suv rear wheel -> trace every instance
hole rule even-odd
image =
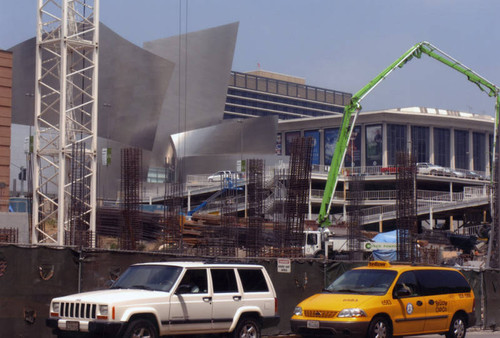
[[[242,317],[239,321],[235,329],[232,334],[232,338],[261,338],[261,330],[260,325],[256,319],[252,317]]]
[[[158,334],[156,328],[152,322],[148,320],[144,319],[138,319],[133,321],[129,324],[123,338],[158,338]]]

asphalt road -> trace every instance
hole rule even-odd
[[[466,334],[466,338],[499,338],[500,336],[500,331],[484,330],[468,330]],[[418,335],[420,336],[415,336],[413,337],[426,338],[442,338],[445,336],[439,335]]]

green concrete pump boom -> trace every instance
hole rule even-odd
[[[344,160],[349,140],[351,136],[359,111],[362,109],[360,103],[364,98],[394,70],[402,67],[414,57],[420,58],[423,53],[433,58],[458,71],[466,76],[468,80],[476,84],[480,90],[487,92],[490,97],[496,97],[497,100],[496,105],[494,151],[496,146],[496,136],[498,123],[500,112],[500,101],[499,88],[481,76],[429,43],[424,41],[416,44],[360,90],[352,96],[349,104],[345,107],[337,141],[332,159],[318,218],[318,224],[322,227],[326,227],[330,225],[329,217],[331,205],[341,169],[341,165]]]

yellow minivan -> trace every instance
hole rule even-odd
[[[373,261],[366,267],[359,267],[346,272],[320,293],[307,298],[297,306],[291,319],[291,328],[293,332],[305,336],[328,335],[338,337],[371,337],[384,338],[396,336],[444,333],[447,338],[464,338],[467,328],[475,324],[475,299],[473,291],[465,278],[458,270],[450,268],[406,265],[393,265],[387,262]]]

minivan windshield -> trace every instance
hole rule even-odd
[[[382,295],[386,293],[393,282],[397,274],[397,271],[386,270],[364,269],[352,270],[346,272],[328,286],[325,290],[326,291],[334,293],[351,294],[363,294]]]
[[[158,265],[139,265],[129,267],[110,288],[113,289],[142,289],[147,290],[162,291],[166,292],[170,291],[182,270],[182,267]]]

